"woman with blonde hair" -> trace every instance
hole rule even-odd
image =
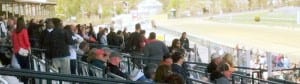
[[[234,59],[232,55],[228,53],[226,53],[223,58],[223,60],[222,65],[223,63],[229,66],[229,70],[230,72],[234,72],[235,70],[234,65],[235,67],[234,63]]]

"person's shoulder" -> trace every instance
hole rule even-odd
[[[216,79],[216,84],[230,84],[230,82],[227,78],[223,77]]]

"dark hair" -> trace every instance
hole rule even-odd
[[[104,28],[104,31],[107,32],[108,30],[108,28]]]
[[[3,21],[5,19],[2,17],[0,17],[0,21]]]
[[[140,34],[145,34],[147,32],[145,30],[141,30]]]
[[[180,39],[183,39],[183,35],[186,35],[188,33],[184,32],[183,32]]]
[[[181,59],[183,58],[184,54],[181,52],[176,52],[172,55],[172,59],[174,63],[176,63]]]
[[[172,72],[171,71],[171,66],[165,65],[160,65],[157,69],[155,75],[154,81],[160,83],[164,83],[166,79],[167,76],[168,78],[168,74],[169,76]]]
[[[92,25],[91,22],[89,27],[87,27],[91,30],[87,31],[89,32],[87,33],[93,37],[95,37],[95,33]]]
[[[23,17],[19,17],[17,20],[17,24],[16,33],[19,33],[26,27],[25,22]]]
[[[172,42],[171,48],[177,48],[176,44],[178,44],[176,43],[181,41],[178,39],[174,39]]]
[[[86,42],[84,41],[80,43],[79,48],[82,49],[87,46],[88,46],[90,45]]]
[[[168,53],[163,56],[163,61],[164,61],[169,58],[173,59],[172,58],[172,54],[170,53]]]
[[[66,25],[64,28],[64,30],[68,33],[73,34],[71,27],[71,25]]]
[[[36,19],[31,19],[29,23],[34,23],[34,20]]]
[[[140,30],[141,28],[140,22],[139,24],[138,22],[135,26],[136,31],[137,30]]]
[[[149,39],[156,39],[156,33],[155,32],[151,32],[149,36]]]
[[[165,83],[170,84],[185,84],[185,80],[184,79],[181,75],[174,73],[170,75],[166,78],[166,79]]]
[[[62,28],[63,27],[62,20],[58,18],[52,18],[53,23],[56,28]]]
[[[122,32],[123,31],[119,30],[118,29],[117,34],[122,34]]]
[[[156,64],[150,63],[151,64],[147,64],[145,68],[144,66],[144,73],[146,78],[151,79],[151,76],[153,73],[154,75],[158,66]]]

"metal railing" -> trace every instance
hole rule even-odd
[[[269,77],[268,80],[266,80],[262,79],[260,76],[256,76],[260,78],[254,78],[254,74],[256,73],[258,75],[262,75],[263,72],[267,72],[267,70],[265,69],[259,68],[255,68],[245,67],[235,66],[235,68],[240,69],[250,70],[254,70],[251,74],[251,76],[249,76],[250,74],[248,73],[238,71],[234,72],[232,76],[232,80],[233,84],[237,84],[234,82],[238,81],[242,81],[240,83],[242,84],[249,83],[249,82],[253,84],[258,83],[263,83],[280,84],[287,84],[285,83],[292,84],[297,84],[294,82],[285,80],[277,79]],[[197,74],[206,75],[204,76],[208,77],[208,72],[206,72],[206,66],[209,64],[202,63],[190,62],[186,62],[184,63],[191,64],[196,64],[196,68],[190,69],[186,69],[191,72],[196,72]],[[299,68],[292,68],[290,69],[286,69],[274,70],[271,72],[281,71],[298,70],[300,70]],[[202,69],[199,69],[200,68]]]
[[[15,69],[5,68],[0,68],[0,74],[3,75],[16,76],[20,76],[34,78],[41,79],[54,80],[70,82],[77,83],[84,83],[97,84],[101,83],[108,84],[122,83],[139,84],[148,84],[144,82],[133,81],[123,80],[113,79],[105,78],[107,79],[101,78],[91,77],[85,76],[81,76],[66,74],[52,73],[44,72],[40,72],[28,70]]]

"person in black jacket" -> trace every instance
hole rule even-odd
[[[180,37],[181,46],[188,51],[190,50],[189,45],[190,47],[189,42],[189,38],[188,40],[186,32],[183,32],[181,38]]]
[[[116,42],[115,39],[117,35],[116,34],[114,31],[114,27],[113,29],[111,26],[110,31],[107,36],[107,39],[108,45],[119,46],[115,44],[117,43]]]
[[[186,69],[184,67],[184,63],[183,65],[184,61],[184,53],[180,52],[176,52],[172,55],[173,63],[171,66],[172,68],[172,72],[179,74],[181,77],[182,75],[182,77],[186,82],[186,84],[193,84],[191,82],[187,80],[190,75]]]
[[[62,22],[60,19],[56,18],[50,18],[52,19],[48,19],[46,22],[47,29],[43,31],[42,35],[41,36],[41,45],[43,49],[46,49],[46,58],[51,62],[54,67],[59,69],[60,73],[70,74],[70,59],[69,57],[70,55],[69,49],[69,45],[71,45],[75,44],[75,41],[72,40],[72,36],[64,30],[63,30],[62,26]]]
[[[41,27],[37,22],[35,19],[32,19],[29,24],[28,29],[28,33],[30,41],[31,45],[32,43],[31,47],[38,47],[38,41],[40,34],[40,32],[41,28],[40,30]]]
[[[122,62],[122,59],[120,55],[120,53],[116,52],[112,52],[110,56],[109,57],[109,62],[107,66],[108,67],[107,70],[112,73],[122,77],[126,79],[128,79],[128,75],[124,73],[120,70],[120,65],[119,67],[121,60]]]
[[[212,82],[221,77],[222,77],[222,73],[221,72],[217,70],[218,65],[220,65],[222,61],[222,57],[219,55],[215,53],[213,53],[211,57],[212,57],[212,60],[210,64],[209,62],[209,65],[207,67],[207,72],[211,74],[210,75],[209,77],[211,78],[209,78],[211,82]]]

